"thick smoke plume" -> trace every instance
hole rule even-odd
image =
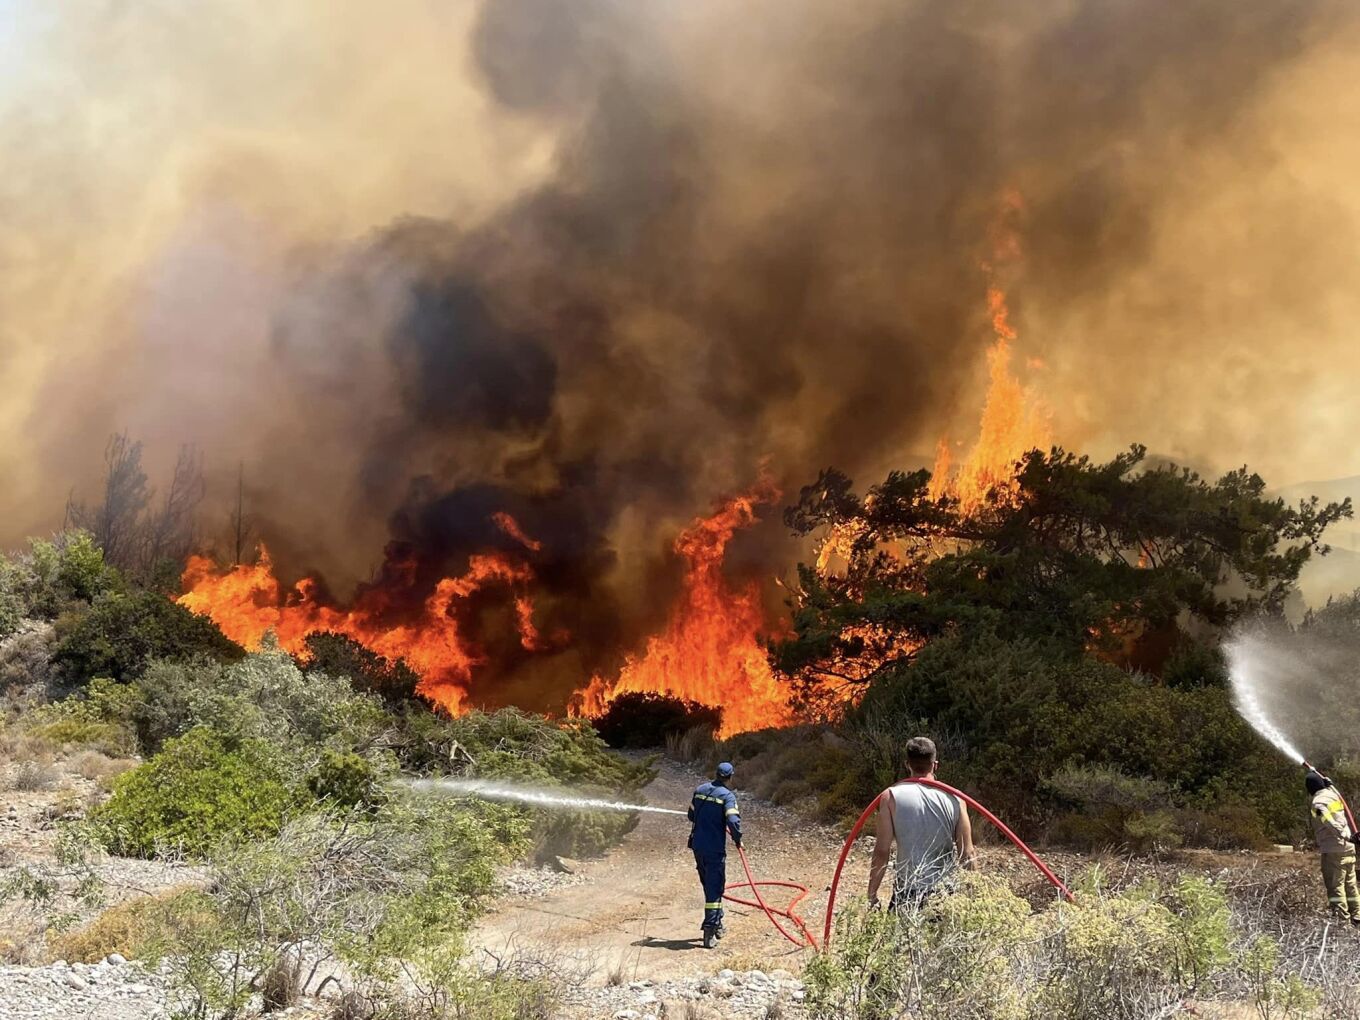
[[[242,462],[253,515],[286,569],[323,571],[338,593],[374,571],[389,540],[432,575],[508,539],[488,518],[506,510],[544,547],[536,569],[587,659],[657,622],[669,593],[664,553],[677,528],[719,496],[749,486],[762,464],[787,492],[831,462],[863,477],[929,457],[939,434],[968,435],[985,378],[989,231],[1007,194],[1022,195],[1021,250],[1002,281],[1059,442],[1101,453],[1133,441],[1213,467],[1246,461],[1282,481],[1356,471],[1353,330],[1359,312],[1360,95],[1351,87],[1360,9],[1346,3],[1105,0],[934,2],[499,0],[465,3],[149,2],[90,5],[76,18],[48,5],[2,4],[0,124],[8,160],[0,191],[0,420],[13,440],[0,449],[0,514],[6,543],[56,526],[69,487],[91,487],[106,435],[124,427],[168,458],[180,442],[197,442],[216,473],[209,486],[225,506]],[[790,555],[774,530],[731,550],[741,570],[784,571]]]

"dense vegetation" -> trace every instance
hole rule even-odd
[[[827,539],[841,560],[835,571],[801,567],[792,637],[775,647],[776,663],[812,703],[828,684],[854,688],[857,701],[833,740],[739,737],[723,753],[761,759],[761,786],[789,798],[813,793],[832,817],[852,814],[900,771],[897,748],[914,732],[932,733],[944,748],[942,777],[979,794],[1029,831],[1080,844],[1148,850],[1179,845],[1251,846],[1303,836],[1295,802],[1296,772],[1250,730],[1233,709],[1219,642],[1230,626],[1248,617],[1279,619],[1304,563],[1327,550],[1321,539],[1329,524],[1352,513],[1349,502],[1322,506],[1314,499],[1293,507],[1266,497],[1264,481],[1242,469],[1211,483],[1184,469],[1145,469],[1141,447],[1100,465],[1058,450],[1025,456],[1012,484],[996,488],[979,508],[965,510],[953,495],[933,493],[929,472],[891,474],[861,498],[839,471],[825,471],[785,516],[793,531]]]
[[[118,951],[170,959],[191,1016],[232,1016],[253,996],[286,1005],[317,974],[341,974],[358,1013],[418,1017],[545,1015],[546,986],[513,973],[481,974],[463,963],[464,935],[494,891],[499,867],[526,856],[583,855],[603,851],[637,822],[629,814],[543,813],[413,791],[404,776],[461,775],[569,786],[615,797],[634,797],[652,770],[615,756],[588,725],[558,725],[511,710],[449,719],[412,697],[415,675],[337,635],[314,634],[303,662],[271,647],[247,655],[207,619],[184,610],[142,577],[110,566],[89,534],[76,530],[0,561],[0,673],[17,739],[144,757],[143,763],[110,780],[110,794],[69,831],[75,868],[89,846],[125,855],[187,857],[207,869],[208,885],[126,908],[62,938],[74,957]],[[46,881],[7,882],[8,891],[49,896]],[[79,885],[94,890],[93,871]]]
[[[1056,903],[1037,911],[998,878],[966,875],[966,895],[944,896],[903,915],[847,910],[842,916],[830,952],[818,956],[807,968],[810,1012],[815,1019],[879,1020],[907,1016],[924,1020],[967,1017],[1025,1020],[1060,1017],[1070,1020],[1141,1020],[1148,1017],[1200,1013],[1190,1003],[1226,999],[1250,1005],[1261,1018],[1309,1017],[1321,1005],[1329,1016],[1353,1015],[1353,965],[1330,960],[1310,970],[1311,983],[1300,978],[1305,953],[1311,958],[1312,919],[1281,919],[1261,912],[1232,911],[1225,888],[1198,877],[1183,876],[1171,883],[1146,881],[1116,892],[1103,888],[1097,872],[1080,885],[1078,906]]]
[[[73,511],[103,532],[70,531],[0,561],[0,675],[10,727],[35,740],[141,758],[70,831],[70,843],[136,856],[183,855],[204,867],[209,884],[119,910],[65,938],[72,957],[123,947],[148,958],[169,952],[195,1015],[232,1016],[250,996],[284,994],[322,971],[346,974],[358,1013],[431,1018],[543,1014],[544,985],[509,974],[475,975],[463,962],[465,932],[494,891],[497,868],[519,857],[596,854],[636,823],[629,815],[552,813],[452,799],[412,790],[408,776],[482,777],[632,796],[652,773],[607,748],[666,745],[676,757],[738,760],[742,784],[781,802],[812,801],[826,818],[845,819],[899,774],[902,743],[924,731],[942,748],[941,777],[980,796],[1021,829],[1066,844],[1156,852],[1191,844],[1235,849],[1302,837],[1297,770],[1261,741],[1232,709],[1220,640],[1246,618],[1290,638],[1327,638],[1338,661],[1360,662],[1360,597],[1334,602],[1292,629],[1281,615],[1300,570],[1350,504],[1288,506],[1264,496],[1264,482],[1242,470],[1210,483],[1179,469],[1146,470],[1140,448],[1101,465],[1057,451],[1028,455],[1014,480],[972,510],[932,490],[927,473],[894,473],[860,499],[842,474],[826,471],[786,515],[794,532],[830,539],[840,560],[832,571],[801,567],[791,636],[771,649],[779,669],[813,713],[829,683],[853,688],[852,706],[826,725],[742,735],[715,747],[718,710],[645,694],[621,696],[597,725],[555,724],[511,710],[448,719],[414,696],[416,674],[338,634],[313,634],[299,659],[270,646],[250,654],[165,595],[167,571],[182,545],[194,462],[181,457],[180,501],[156,511],[139,480],[139,450],[125,441],[111,443],[107,504]],[[1257,1001],[1305,1008],[1310,991],[1277,981],[1271,942],[1230,943],[1213,889],[1199,886],[1129,892],[1110,899],[1105,915],[1036,914],[999,887],[986,886],[906,934],[874,917],[848,921],[836,953],[813,968],[812,1005],[826,1015],[957,1015],[965,973],[1010,999],[1010,1015],[1110,1015],[1148,989],[1181,997],[1255,973]],[[1331,713],[1338,779],[1360,781],[1360,714],[1335,690],[1319,696]],[[902,983],[864,980],[883,960],[909,958]],[[1092,991],[1097,974],[1115,975],[1103,990]]]

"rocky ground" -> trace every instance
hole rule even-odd
[[[655,983],[649,980],[633,981],[623,985],[585,986],[572,990],[566,998],[565,1006],[573,1017],[608,1018],[615,1020],[659,1020],[663,1017],[682,1017],[688,1020],[707,1020],[711,1018],[755,1018],[765,1020],[770,1017],[799,1018],[805,1015],[802,1006],[804,991],[802,982],[788,971],[776,970],[768,974],[759,970],[740,972],[723,969],[710,976]]]

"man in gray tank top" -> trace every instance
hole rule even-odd
[[[870,903],[877,906],[879,890],[894,846],[897,852],[890,910],[917,907],[958,867],[975,869],[976,857],[972,841],[971,825],[966,806],[956,796],[920,783],[901,782],[884,791],[876,817],[876,840],[872,860],[868,893]],[[932,778],[938,765],[935,743],[926,737],[915,737],[906,744],[906,764],[913,779]]]

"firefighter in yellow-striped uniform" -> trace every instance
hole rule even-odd
[[[1360,926],[1360,891],[1357,887],[1356,872],[1356,834],[1352,832],[1342,799],[1334,786],[1325,777],[1311,770],[1305,778],[1306,789],[1312,795],[1311,814],[1315,838],[1321,859],[1321,868],[1330,910],[1341,919],[1348,919],[1353,926]]]

